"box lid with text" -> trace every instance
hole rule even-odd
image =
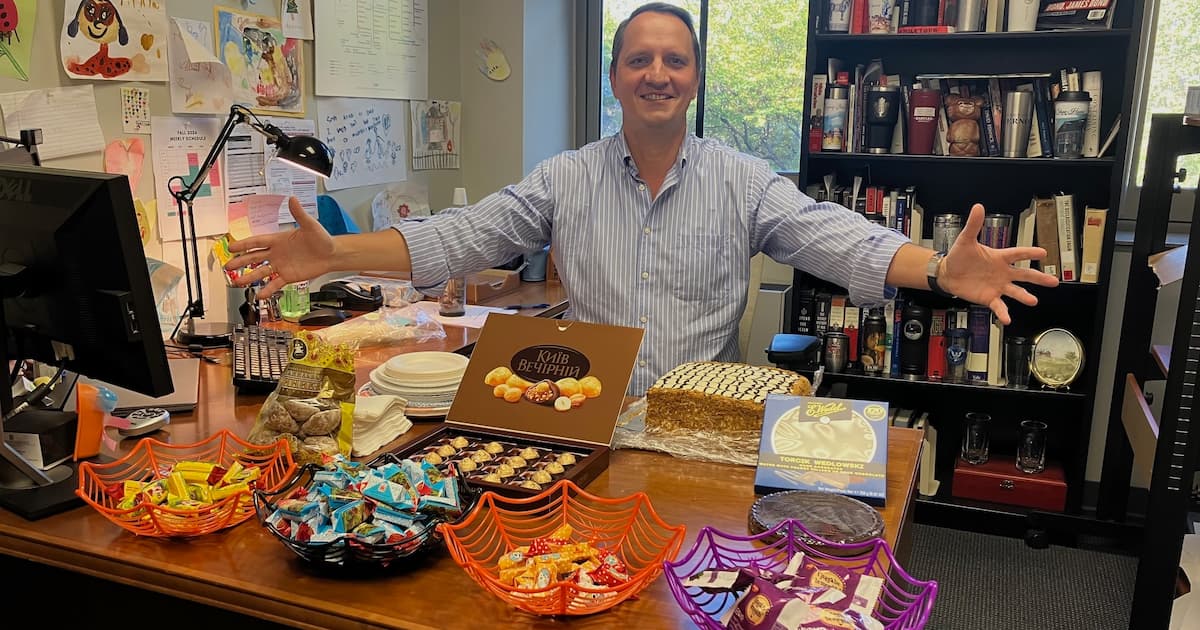
[[[643,335],[643,329],[493,313],[488,316],[446,419],[447,423],[516,431],[539,436],[564,438],[605,446],[610,444]]]
[[[770,394],[766,401],[755,484],[756,492],[802,489],[837,493],[857,498],[873,505],[883,505],[886,497],[888,403],[882,402]]]

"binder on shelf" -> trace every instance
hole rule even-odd
[[[1047,251],[1047,255],[1040,263],[1040,269],[1045,273],[1061,278],[1057,212],[1054,199],[1035,198],[1036,216],[1036,231],[1035,236],[1037,245]]]
[[[1075,224],[1075,214],[1073,196],[1068,194],[1059,194],[1054,196],[1059,244],[1060,266],[1060,280],[1067,282],[1079,281],[1079,266],[1078,247]]]
[[[1081,263],[1080,282],[1094,284],[1098,282],[1099,272],[1106,221],[1107,209],[1092,208],[1088,207],[1085,211],[1083,233],[1082,238],[1083,242]]]

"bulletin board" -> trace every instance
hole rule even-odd
[[[311,0],[248,0],[219,2],[193,0],[9,0],[15,15],[0,19],[0,109],[17,111],[29,91],[54,90],[51,98],[79,109],[63,109],[51,125],[56,132],[43,150],[45,166],[103,172],[107,167],[127,174],[150,237],[145,244],[146,256],[182,268],[181,243],[165,240],[155,204],[163,146],[155,146],[154,126],[171,116],[178,133],[182,127],[212,137],[224,123],[230,103],[203,97],[217,92],[200,83],[182,92],[186,108],[172,102],[171,64],[181,63],[172,48],[172,29],[200,29],[200,37],[192,37],[220,59],[225,54],[234,79],[254,98],[253,110],[298,124],[320,120],[320,101],[314,94],[314,41],[283,37],[284,25],[291,32],[304,26],[288,5],[311,5]],[[394,192],[396,183],[445,205],[462,180],[459,171],[411,171],[411,153],[405,153],[401,171],[356,187],[329,189],[319,183],[317,193],[330,195],[364,231],[371,228],[371,202],[382,192]],[[435,49],[430,57],[428,91],[444,99],[460,98],[458,54],[437,53],[436,46],[455,46],[459,40],[457,14],[433,0],[428,1],[428,37]],[[199,245],[205,267],[202,280],[206,305],[216,320],[235,321],[244,293],[226,287],[218,265],[209,254],[212,239],[204,238]],[[394,142],[410,143],[408,101],[392,101],[402,109],[395,117]],[[210,192],[220,187],[237,188],[234,173],[209,179]],[[106,10],[114,15],[107,21],[96,12]],[[240,28],[241,45],[229,29]],[[20,130],[4,128],[4,135],[15,136]],[[223,38],[221,16],[229,16]],[[193,153],[201,160],[205,151],[198,147]],[[388,158],[399,149],[388,144]],[[205,23],[212,40],[204,41]],[[180,311],[187,298],[177,298]],[[69,125],[72,133],[59,133]],[[182,166],[195,168],[191,160]]]

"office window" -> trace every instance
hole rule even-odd
[[[697,99],[689,110],[689,124],[697,135],[716,138],[742,151],[768,160],[778,172],[798,171],[803,124],[805,81],[804,65],[808,14],[807,3],[800,0],[759,0],[752,2],[733,0],[674,0],[670,3],[687,9],[693,16],[707,63],[705,82]],[[603,48],[599,115],[601,137],[617,133],[620,128],[620,105],[613,96],[607,70],[611,57],[612,38],[619,23],[646,0],[603,0],[602,44]]]
[[[1200,67],[1196,64],[1200,56],[1200,3],[1195,0],[1160,0],[1151,65],[1141,144],[1139,148],[1136,181],[1140,185],[1144,171],[1150,115],[1154,113],[1178,113],[1184,111],[1187,86],[1200,86]],[[1194,189],[1197,185],[1197,176],[1200,172],[1200,155],[1194,154],[1179,160],[1178,167],[1186,168],[1189,174],[1183,185]]]

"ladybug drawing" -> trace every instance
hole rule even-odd
[[[14,0],[0,0],[0,39],[4,40],[6,44],[11,45],[13,37],[16,37],[18,42],[20,41],[19,35],[17,31],[19,20],[18,8]]]
[[[19,43],[20,37],[17,31],[19,24],[19,17],[17,3],[13,0],[0,0],[0,58],[6,58],[12,63],[14,70],[21,80],[28,81],[28,76],[21,64],[7,47],[13,43],[14,36]]]

